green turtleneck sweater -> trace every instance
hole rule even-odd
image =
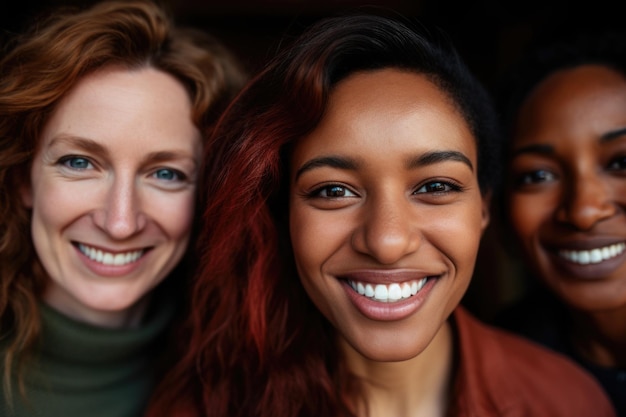
[[[125,329],[113,329],[101,328],[72,320],[44,304],[40,305],[42,324],[41,347],[27,363],[25,374],[26,400],[19,394],[17,384],[13,384],[14,399],[12,412],[0,391],[0,417],[137,417],[141,415],[154,383],[155,361],[163,346],[162,336],[173,316],[174,310],[173,303],[159,303],[147,317],[139,328]]]

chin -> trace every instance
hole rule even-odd
[[[353,347],[360,355],[369,360],[377,362],[401,362],[413,359],[424,351],[427,346],[417,343],[404,344],[398,343],[397,338],[390,337],[385,341],[387,342],[376,343],[374,339],[367,341],[367,346],[363,346],[353,345]]]

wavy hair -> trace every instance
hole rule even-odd
[[[0,340],[7,345],[3,361],[4,369],[3,384],[6,397],[11,398],[11,372],[35,343],[40,330],[37,302],[46,286],[46,274],[37,258],[30,235],[30,214],[22,205],[18,190],[29,181],[31,163],[37,149],[43,127],[59,103],[83,77],[106,66],[114,65],[130,69],[152,67],[172,75],[186,87],[192,102],[192,119],[204,136],[208,137],[217,117],[243,84],[245,74],[237,59],[219,42],[209,34],[190,28],[176,27],[164,9],[151,1],[101,1],[90,8],[58,11],[34,25],[30,31],[13,39],[0,61],[0,185]]]
[[[157,389],[148,413],[149,417],[174,416],[284,417],[293,416],[353,416],[354,399],[359,397],[359,383],[342,364],[333,329],[309,299],[297,277],[286,227],[288,214],[288,162],[292,145],[317,127],[326,110],[328,99],[336,84],[353,73],[393,67],[425,75],[447,94],[467,121],[475,137],[479,156],[479,182],[483,192],[489,191],[497,173],[496,125],[489,97],[441,33],[431,33],[398,18],[359,13],[327,18],[317,22],[272,60],[244,89],[221,118],[206,154],[204,171],[206,207],[199,241],[201,253],[200,268],[193,284],[193,292],[181,359]]]

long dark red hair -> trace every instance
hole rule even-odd
[[[484,143],[493,141],[493,116],[485,93],[451,48],[430,41],[400,21],[375,15],[351,15],[326,19],[317,23],[274,59],[248,85],[222,116],[206,154],[202,202],[206,202],[199,245],[202,257],[192,292],[189,318],[180,340],[184,350],[179,363],[162,383],[154,397],[148,416],[252,416],[275,417],[300,416],[352,416],[353,405],[347,400],[358,398],[358,383],[343,366],[334,338],[334,331],[308,298],[295,271],[287,227],[288,207],[288,161],[292,144],[315,128],[324,114],[330,92],[336,83],[352,73],[387,67],[398,67],[426,75],[453,99],[475,133],[479,150],[479,176],[483,189],[489,189],[489,172],[484,172],[493,155],[481,152]]]

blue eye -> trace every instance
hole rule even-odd
[[[166,168],[162,168],[155,171],[154,176],[156,178],[160,180],[171,181],[178,181],[184,179],[184,175],[179,172],[178,171]]]
[[[85,170],[91,168],[92,166],[91,162],[86,158],[78,156],[68,156],[61,159],[60,163],[69,168],[77,170]]]

